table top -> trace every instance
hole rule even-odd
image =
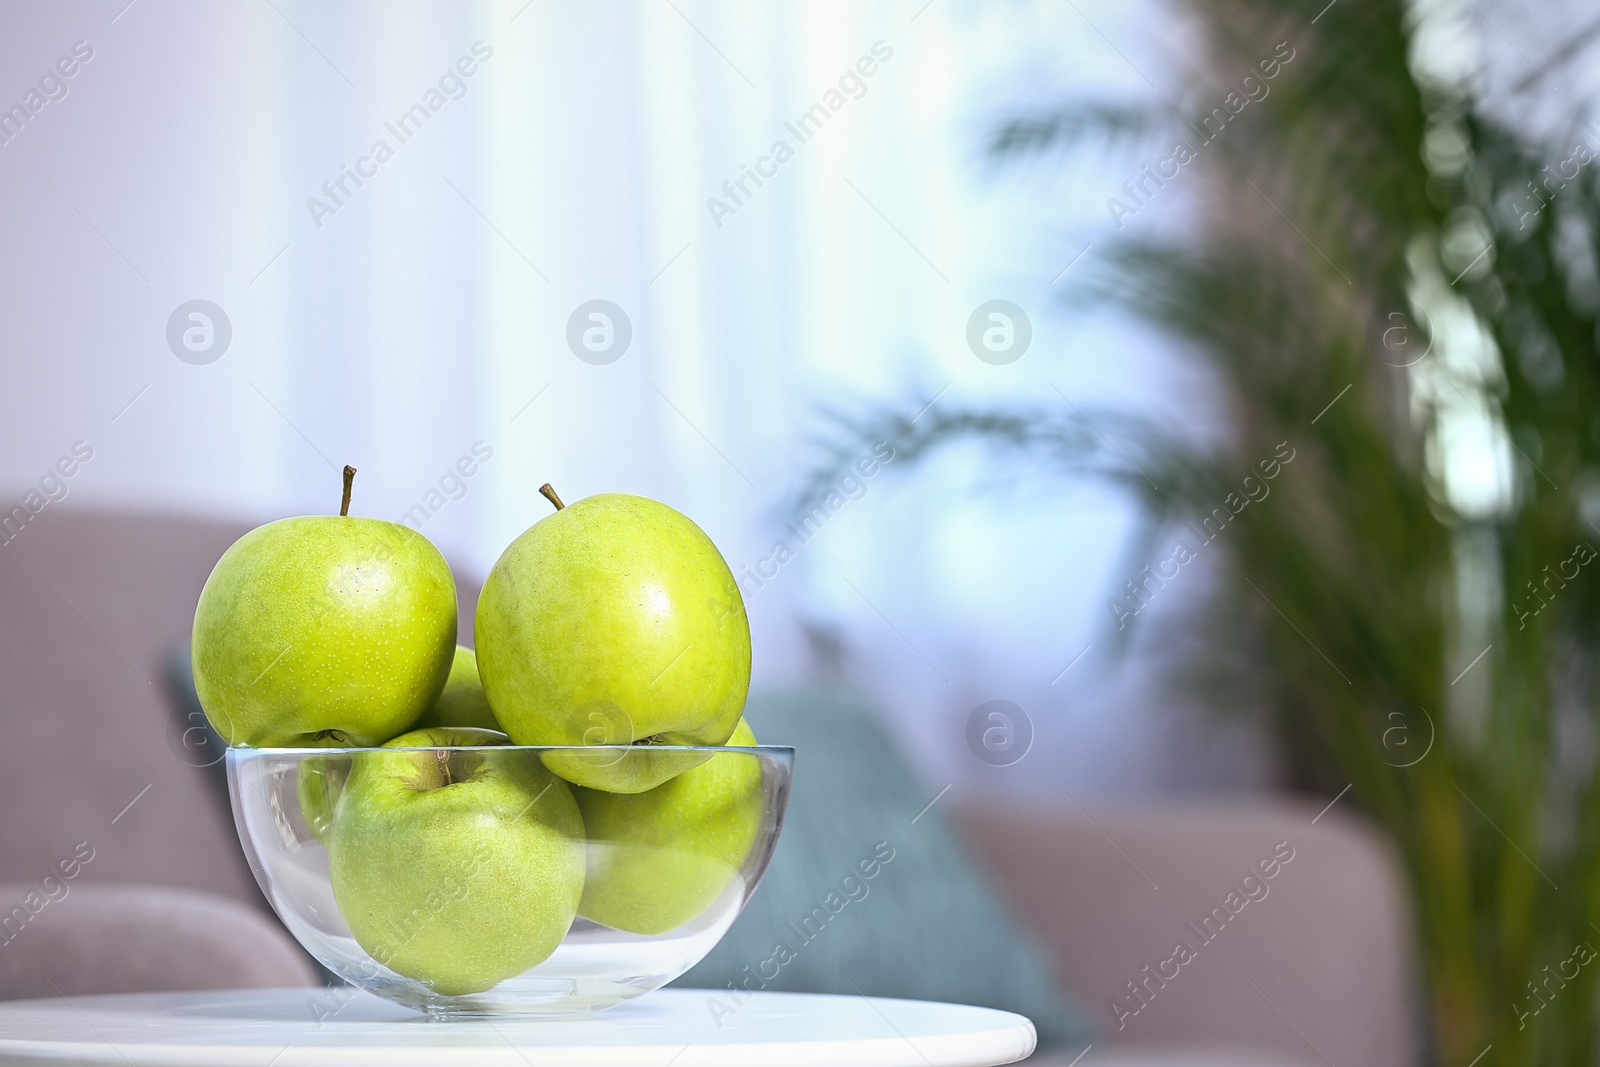
[[[576,1019],[436,1021],[352,989],[295,989],[87,996],[0,1003],[0,1065],[114,1065],[136,1067],[434,1067],[441,1063],[491,1067],[727,1067],[813,1067],[821,1063],[860,1067],[984,1067],[1022,1060],[1035,1046],[1035,1029],[1025,1017],[993,1009],[892,999],[765,992],[733,996],[713,990],[665,989],[600,1014]]]

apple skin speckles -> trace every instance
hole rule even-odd
[[[265,747],[331,744],[319,735],[338,730],[348,745],[377,745],[407,730],[431,705],[446,681],[455,644],[457,592],[448,565],[435,547],[417,532],[399,524],[364,517],[308,516],[280,520],[251,530],[224,553],[204,586],[195,615],[192,655],[197,694],[212,724],[229,744]]]
[[[626,745],[651,737],[666,745],[721,745],[732,735],[744,707],[750,678],[751,652],[748,622],[734,576],[710,539],[689,518],[660,502],[625,494],[603,494],[580,500],[536,523],[507,547],[485,582],[475,618],[475,647],[484,690],[501,726],[520,745]],[[640,751],[621,753],[548,753],[545,763],[574,784],[626,794],[651,789],[706,758],[699,754]]]

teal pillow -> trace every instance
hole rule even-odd
[[[938,805],[924,812],[934,793],[917,781],[888,737],[865,708],[815,693],[751,700],[746,716],[761,743],[793,745],[797,749],[793,787],[782,835],[769,869],[747,908],[712,952],[675,984],[724,992],[708,997],[707,1008],[717,1019],[737,1011],[740,991],[760,989],[931,1000],[990,1006],[1022,1014],[1035,1022],[1041,1047],[1085,1044],[1091,1036],[1078,1015],[1065,1004],[1043,959],[1028,944],[948,828]]]

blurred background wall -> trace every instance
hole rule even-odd
[[[1145,617],[1124,656],[1109,601],[1140,568],[1122,556],[1132,505],[1092,483],[1073,490],[958,449],[912,472],[884,464],[803,547],[784,528],[826,414],[875,402],[1017,400],[1062,405],[1132,402],[1205,436],[1225,423],[1195,376],[1149,331],[1121,317],[1059,308],[1060,282],[1115,229],[1104,202],[1139,172],[1123,155],[998,167],[984,151],[994,126],[1017,111],[1069,95],[1137,102],[1173,95],[1195,72],[1183,17],[1152,3],[692,3],[309,4],[291,0],[111,2],[0,8],[0,104],[24,106],[0,149],[1,484],[7,508],[80,440],[94,453],[48,506],[154,510],[258,520],[336,507],[340,465],[357,465],[356,511],[414,523],[480,577],[513,536],[547,511],[534,489],[548,479],[568,498],[621,490],[663,498],[704,525],[748,584],[759,687],[825,682],[863,690],[892,721],[930,784],[1100,796],[1270,782],[1273,772],[1247,725],[1206,720],[1159,684],[1160,619],[1181,632],[1185,605],[1205,593],[1204,560]],[[973,709],[997,698],[1023,708],[1034,736],[1030,757],[1001,770],[976,760],[965,741]],[[975,356],[968,318],[995,298],[1023,308],[1032,334],[1023,357],[999,366]],[[595,299],[622,309],[628,346],[581,360],[568,342],[569,319]],[[1204,183],[1176,184],[1131,223],[1169,230],[1187,226]],[[189,301],[221,309],[212,337],[180,359]],[[779,538],[796,544],[793,560],[772,560]]]

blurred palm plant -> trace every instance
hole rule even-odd
[[[1137,111],[1080,100],[1004,123],[991,145],[999,158],[1070,148],[1090,137],[1173,137],[1196,148],[1212,131],[1200,123],[1280,41],[1294,52],[1265,99],[1230,117],[1182,180],[1206,183],[1200,231],[1179,241],[1122,238],[1077,299],[1118,302],[1174,334],[1221,385],[1232,431],[1224,448],[1205,448],[1136,411],[885,409],[851,421],[831,445],[846,459],[865,441],[894,440],[904,463],[964,438],[1119,483],[1142,500],[1148,521],[1137,549],[1144,558],[1186,524],[1213,514],[1224,577],[1202,662],[1221,705],[1254,691],[1271,710],[1297,779],[1331,795],[1345,788],[1394,838],[1410,881],[1434,1063],[1466,1067],[1492,1045],[1496,1064],[1595,1063],[1600,896],[1600,693],[1600,566],[1600,387],[1595,308],[1600,307],[1600,195],[1591,126],[1555,145],[1537,144],[1486,104],[1476,77],[1443,61],[1459,4],[1388,0],[1322,5],[1322,0],[1200,0],[1211,68],[1229,75],[1195,89],[1189,112]],[[1236,508],[1243,477],[1286,442],[1295,456],[1263,502]]]

